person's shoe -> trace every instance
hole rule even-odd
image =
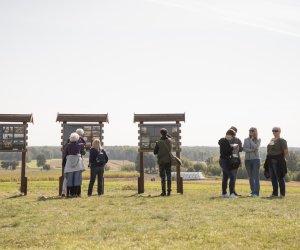
[[[223,194],[221,194],[221,197],[226,198],[230,197],[229,196],[229,194],[227,193]]]
[[[167,193],[163,192],[159,195],[162,196],[166,196],[166,194]]]
[[[167,194],[167,196],[170,196],[171,195],[171,191],[168,191]]]
[[[252,193],[247,196],[248,197],[253,197],[253,194]]]
[[[269,197],[270,198],[278,198],[278,195],[271,194]]]
[[[253,199],[254,198],[258,197],[258,195],[256,194],[252,194]]]
[[[231,193],[229,197],[232,198],[237,198],[238,197],[235,193]]]
[[[282,199],[285,199],[285,196],[284,195],[280,195],[281,200]]]
[[[234,192],[235,196],[240,196],[242,195],[235,193],[237,192]]]

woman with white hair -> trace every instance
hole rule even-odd
[[[76,196],[74,197],[80,196],[80,193],[82,181],[82,168],[83,164],[82,160],[81,153],[84,149],[84,143],[80,142],[79,143],[80,136],[76,133],[72,133],[69,138],[69,142],[66,146],[64,150],[64,158],[66,158],[66,162],[64,172],[67,184],[67,197],[72,196]]]
[[[98,187],[97,192],[98,190],[98,195],[102,195],[103,193],[103,177],[105,164],[108,162],[108,158],[106,153],[101,146],[101,143],[99,139],[94,139],[92,143],[92,146],[90,150],[89,162],[90,170],[91,168],[90,180],[88,190],[88,196],[91,196],[96,177],[98,177]]]
[[[278,185],[280,189],[280,194],[281,198],[285,198],[285,180],[284,178],[287,172],[286,162],[285,158],[288,153],[287,141],[284,139],[280,137],[281,129],[278,127],[274,127],[272,130],[274,136],[271,140],[269,144],[267,146],[267,162],[270,178],[271,176],[273,191],[270,197],[278,197]]]

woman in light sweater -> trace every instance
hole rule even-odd
[[[245,163],[246,169],[248,173],[251,192],[249,195],[251,197],[255,197],[259,196],[260,188],[260,176],[259,178],[260,161],[259,148],[261,143],[261,139],[258,138],[257,128],[251,127],[249,130],[249,137],[244,140],[244,145],[243,149],[245,152]]]

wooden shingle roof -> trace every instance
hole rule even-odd
[[[134,122],[163,122],[180,121],[185,121],[185,113],[178,113],[176,114],[134,114]]]
[[[61,114],[59,113],[58,112],[56,121],[59,122],[107,122],[107,123],[109,122],[108,118],[108,114]]]
[[[33,123],[33,114],[0,114],[0,122],[18,122],[29,123]]]

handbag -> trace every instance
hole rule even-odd
[[[170,151],[171,165],[175,166],[179,165],[180,167],[182,164],[182,162],[178,157],[174,156]]]
[[[241,163],[240,159],[237,157],[231,156],[229,159],[229,165],[230,169],[235,169],[239,168],[239,167]]]
[[[182,161],[178,157],[173,155],[170,151],[169,153],[171,161],[171,165],[175,166],[179,166],[177,165],[181,166],[182,165]],[[165,149],[166,148],[167,150],[167,146],[164,140]]]

